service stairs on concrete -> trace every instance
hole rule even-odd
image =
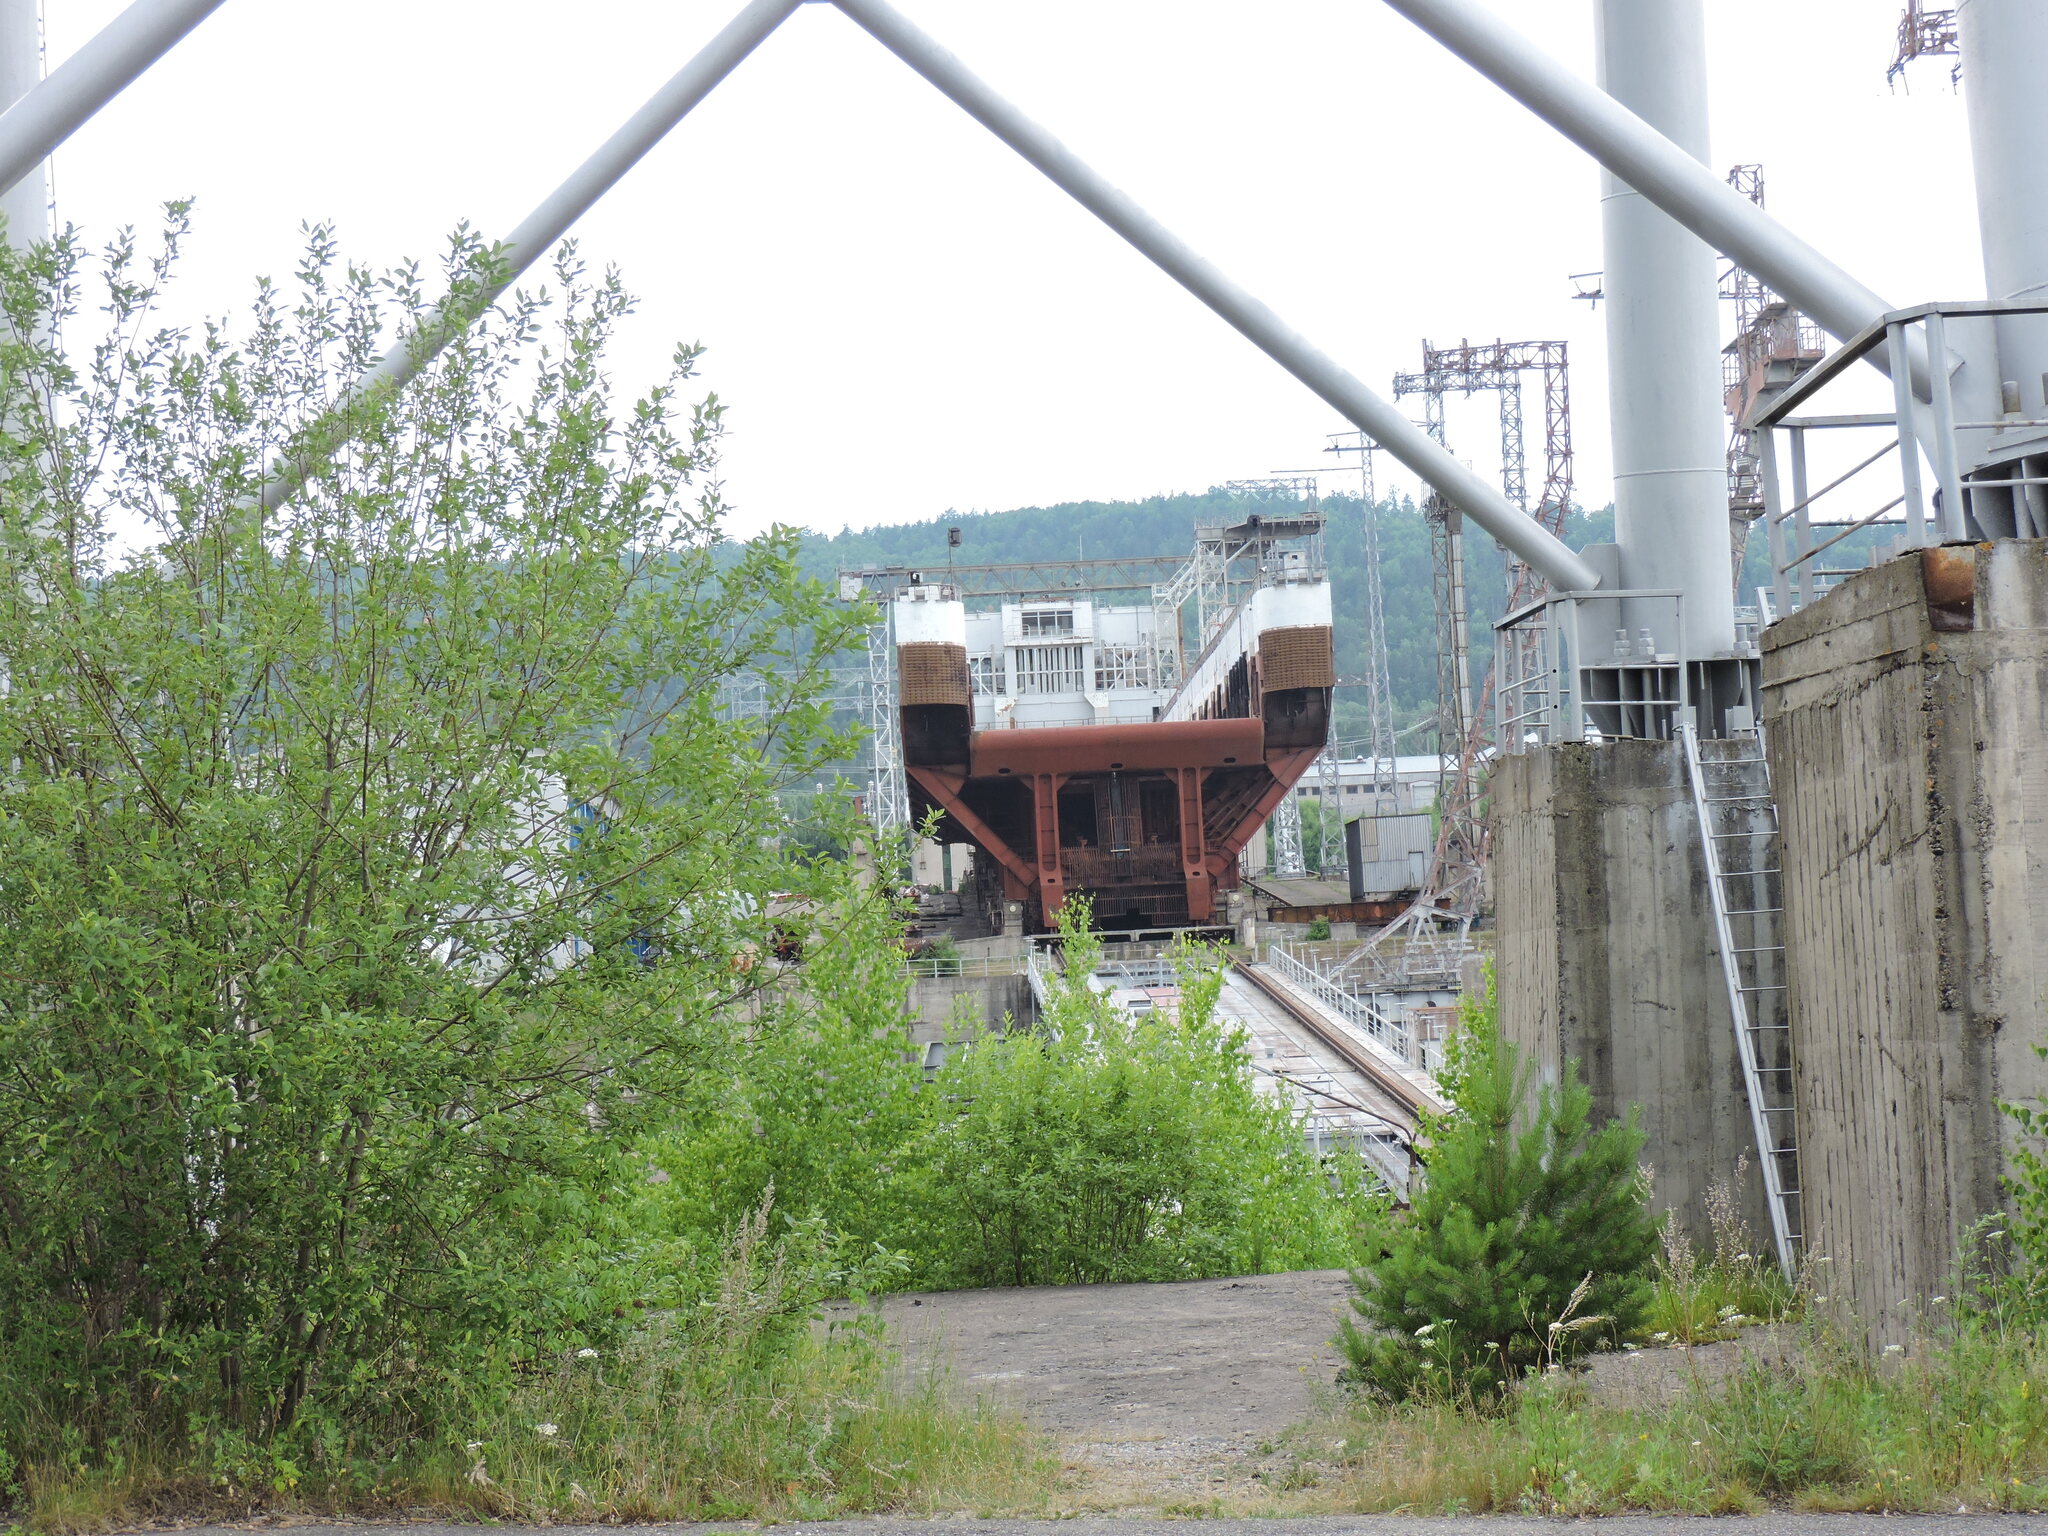
[[[1715,930],[1776,1249],[1786,1274],[1795,1274],[1803,1241],[1794,1076],[1783,940],[1782,860],[1778,816],[1761,729],[1722,740],[1701,740],[1689,725],[1680,729],[1701,836]]]

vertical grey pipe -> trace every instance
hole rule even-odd
[[[1735,639],[1720,374],[1718,274],[1715,254],[1704,242],[1611,172],[1603,173],[1604,288],[1615,484],[1615,526],[1624,586],[1683,590],[1684,636],[1658,635],[1659,647],[1699,658],[1730,654]],[[1595,16],[1600,83],[1611,97],[1702,163],[1709,149],[1703,0],[1600,0]],[[1646,605],[1627,619],[1630,629],[1653,626],[1660,618]]]
[[[42,49],[39,0],[0,0],[0,113],[22,99],[42,82]],[[45,162],[38,160],[29,172],[0,193],[0,218],[4,218],[7,241],[19,248],[26,248],[49,237],[48,186]]]
[[[436,309],[415,333],[391,351],[351,386],[335,410],[308,429],[288,460],[274,468],[261,493],[263,508],[274,511],[350,434],[350,416],[371,394],[401,387],[494,302],[569,231],[570,227],[798,8],[805,0],[753,0],[565,181],[524,219],[498,249],[501,263],[490,284]]]
[[[883,0],[833,0],[839,9],[1352,423],[1464,511],[1490,535],[1560,589],[1591,589],[1599,584],[1598,572],[1480,477],[1441,448],[1403,414],[1279,318],[1269,307],[1224,275],[1054,137],[993,90],[960,61]]]
[[[1987,295],[1993,301],[2039,301],[2048,297],[2048,147],[2048,8],[2039,0],[1960,0],[1957,17]],[[1997,321],[2000,379],[2019,383],[2026,416],[2040,416],[2048,405],[2043,379],[2048,370],[2048,315],[2006,316]]]

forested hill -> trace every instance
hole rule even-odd
[[[1191,550],[1196,525],[1231,522],[1271,504],[1213,491],[1135,501],[1090,501],[989,513],[948,514],[928,521],[805,537],[804,560],[810,572],[827,578],[844,567],[899,565],[944,569],[947,559],[946,529],[959,526],[964,540],[955,557],[961,564],[1185,554]],[[1428,530],[1417,506],[1404,499],[1379,505],[1379,530],[1391,675],[1399,723],[1405,724],[1434,709],[1436,690],[1433,593]],[[1333,578],[1339,675],[1364,675],[1364,548],[1360,498],[1330,495],[1321,502],[1330,519],[1326,545]],[[1505,565],[1498,548],[1476,532],[1467,541],[1474,661],[1491,656],[1491,626],[1505,600]],[[1573,548],[1611,538],[1611,510],[1573,515],[1565,531]],[[1338,728],[1347,745],[1365,735],[1363,690],[1340,690]],[[1413,749],[1428,749],[1418,737]]]

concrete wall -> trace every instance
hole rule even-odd
[[[1036,1008],[1025,976],[1013,975],[914,978],[911,984],[912,1042],[920,1048],[931,1041],[964,1039],[983,1032],[1001,1032],[1007,1015],[1020,1024],[1035,1021]]]
[[[1702,1248],[1711,1241],[1703,1196],[1715,1180],[1733,1180],[1738,1161],[1748,1156],[1741,1208],[1755,1241],[1767,1244],[1770,1232],[1713,929],[1698,829],[1681,748],[1672,742],[1615,741],[1548,747],[1502,758],[1490,774],[1494,893],[1498,912],[1496,969],[1503,1033],[1534,1059],[1543,1082],[1556,1082],[1565,1059],[1576,1058],[1602,1117],[1617,1117],[1639,1104],[1647,1138],[1642,1157],[1654,1169],[1657,1204],[1674,1211]]]
[[[2014,1138],[1996,1103],[2048,1091],[2048,1070],[2033,1050],[2048,1037],[2048,753],[2048,544],[2007,541],[1909,554],[1856,577],[1767,631],[1763,641],[1767,738],[1784,831],[1789,990],[1809,1252],[1833,1261],[1833,1287],[1885,1333],[1900,1307],[1947,1288],[1958,1235],[1981,1215],[1996,1209]]]

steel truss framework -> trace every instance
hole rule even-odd
[[[1448,920],[1468,927],[1483,896],[1488,831],[1479,812],[1478,766],[1486,747],[1495,677],[1489,670],[1477,701],[1472,694],[1462,521],[1455,509],[1432,496],[1424,508],[1432,528],[1433,568],[1437,598],[1441,828],[1424,889],[1399,928]],[[1544,476],[1533,519],[1555,537],[1560,534],[1570,505],[1573,472],[1568,351],[1565,341],[1461,343],[1451,348],[1424,344],[1422,371],[1394,378],[1395,397],[1422,396],[1427,430],[1442,443],[1444,395],[1494,392],[1499,402],[1504,496],[1513,504],[1527,506],[1527,477],[1521,376],[1532,371],[1541,377],[1544,408]],[[1527,565],[1510,559],[1508,611],[1515,611],[1539,595],[1542,580]]]

